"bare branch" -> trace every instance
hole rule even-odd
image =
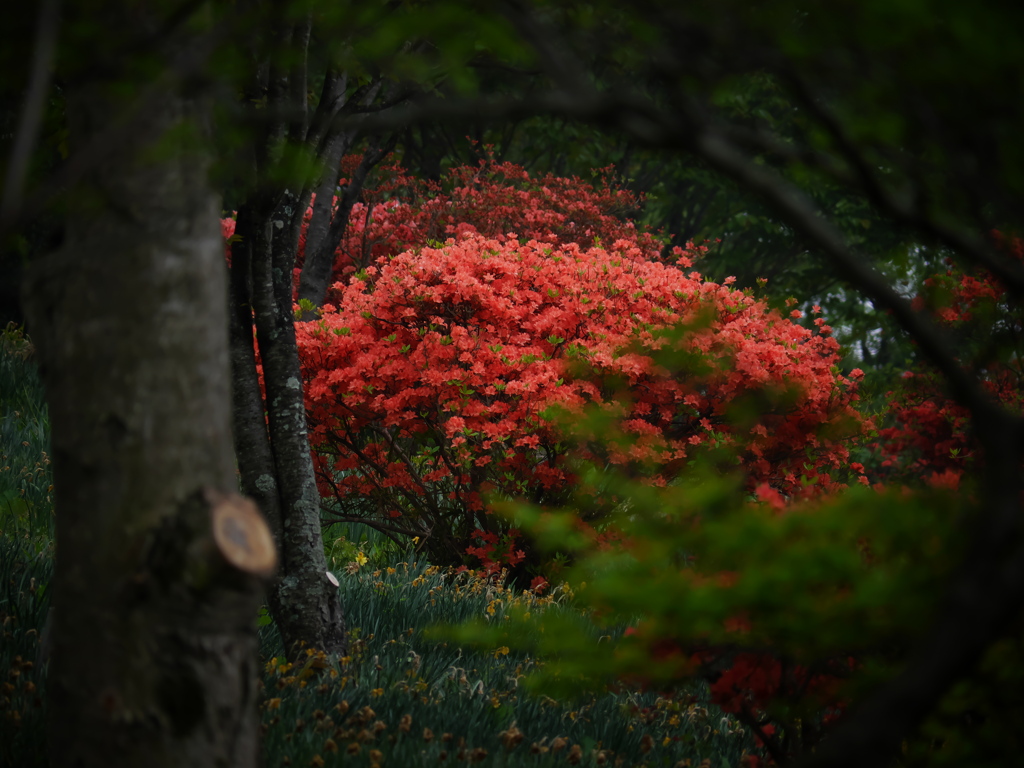
[[[328,228],[334,189],[338,181],[338,163],[341,154],[351,143],[351,133],[339,133],[338,138],[339,146],[327,155],[327,168],[316,198],[313,215],[307,234],[306,259],[300,277],[299,298],[308,300],[318,307],[324,303],[335,253],[346,233],[351,212],[361,193],[368,173],[392,151],[397,141],[395,133],[383,145],[378,134],[371,141],[360,163],[346,187]],[[342,148],[340,142],[347,137],[347,141]]]
[[[426,532],[422,530],[407,528],[377,520],[358,516],[341,514],[328,507],[322,507],[321,511],[333,516],[323,520],[325,525],[340,523],[355,523],[364,524],[383,533],[394,533],[406,536],[410,538],[424,536]]]
[[[805,237],[828,255],[840,274],[881,308],[889,311],[917,342],[925,355],[945,376],[956,399],[975,412],[995,408],[989,396],[972,376],[965,372],[949,349],[946,337],[924,313],[915,311],[907,300],[898,294],[866,259],[849,250],[836,228],[818,214],[817,206],[798,189],[771,171],[746,158],[720,134],[707,131],[695,136],[694,149],[716,167],[760,195],[777,210]]]

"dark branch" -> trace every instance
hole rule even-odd
[[[853,168],[861,187],[869,199],[878,209],[904,224],[913,227],[957,252],[970,258],[990,271],[1016,296],[1024,295],[1024,268],[1019,264],[998,258],[991,247],[979,236],[966,233],[949,226],[926,213],[915,195],[897,195],[882,183],[841,123],[795,74],[789,73],[786,78],[800,102],[832,136],[842,156]]]

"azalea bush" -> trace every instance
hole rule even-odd
[[[948,395],[939,376],[924,366],[905,371],[888,397],[888,407],[875,449],[880,459],[879,474],[884,480],[914,485],[922,482],[956,489],[966,472],[978,468],[980,457],[976,439],[970,432],[970,412]],[[946,332],[959,340],[973,357],[961,361],[978,372],[980,381],[993,399],[1014,412],[1024,412],[1024,370],[1021,366],[1024,352],[1024,327],[1020,316],[1007,301],[1006,289],[997,278],[979,268],[967,273],[950,261],[946,270],[927,279],[922,293],[913,300],[916,308],[930,311]],[[1024,240],[1005,237],[996,231],[993,236],[998,246],[1017,261],[1024,261]]]
[[[628,239],[650,259],[674,261],[684,254],[693,259],[707,250],[704,246],[668,247],[653,233],[637,228],[627,215],[639,210],[643,199],[626,190],[612,187],[610,169],[598,169],[596,183],[546,174],[534,179],[523,167],[507,162],[498,162],[489,156],[476,165],[458,166],[449,170],[439,183],[411,177],[399,164],[383,164],[362,187],[360,199],[353,204],[340,242],[335,250],[332,274],[340,284],[328,290],[328,300],[336,301],[340,288],[358,271],[410,249],[444,241],[451,237],[473,234],[495,237],[513,233],[520,237],[554,245],[578,244],[582,247]],[[299,238],[295,272],[296,284],[306,257],[307,231],[313,215],[314,194],[305,212]],[[342,159],[340,185],[346,185],[362,159],[360,155],[349,155]],[[220,220],[226,242],[234,236],[236,221],[231,217]],[[337,213],[340,200],[336,195],[332,202],[332,215]]]
[[[411,177],[399,164],[384,165],[364,187],[361,200],[353,206],[344,237],[335,252],[333,274],[343,282],[360,270],[409,249],[444,241],[451,237],[474,233],[492,237],[514,233],[521,238],[559,245],[574,243],[586,248],[598,243],[610,244],[623,238],[631,241],[651,259],[681,255],[681,249],[667,249],[653,233],[638,230],[626,215],[637,210],[642,200],[627,190],[612,187],[609,170],[599,171],[596,184],[549,174],[534,178],[520,165],[495,161],[490,155],[478,164],[452,167],[438,183]],[[353,173],[361,158],[353,154],[342,160],[342,172]],[[300,238],[298,260],[301,266],[305,256],[305,228]],[[312,215],[311,205],[306,214],[307,224]],[[690,256],[699,251],[690,246]]]
[[[457,563],[470,551],[492,569],[518,563],[525,555],[513,526],[489,514],[488,498],[525,498],[540,504],[559,504],[570,496],[581,461],[623,468],[659,485],[671,484],[709,450],[726,457],[725,471],[740,471],[746,489],[776,505],[835,489],[849,473],[848,439],[864,427],[854,408],[855,383],[838,373],[838,345],[821,320],[813,332],[745,293],[684,271],[690,262],[682,255],[676,267],[650,261],[635,240],[617,240],[606,248],[465,234],[439,247],[422,246],[377,263],[340,285],[337,305],[326,305],[317,320],[297,324],[311,438],[322,494],[334,500],[339,519],[360,519],[396,534],[417,538],[437,562]],[[625,438],[615,443],[609,425],[589,435],[570,436],[551,417],[556,410],[577,412],[595,404]],[[585,521],[596,525],[602,513],[596,512]]]

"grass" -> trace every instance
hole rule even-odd
[[[0,332],[0,676],[0,764],[28,768],[45,765],[45,702],[42,693],[45,683],[45,672],[38,663],[39,641],[49,604],[47,588],[52,574],[52,474],[47,453],[49,428],[41,382],[30,359],[31,345],[18,330],[10,326]]]
[[[0,647],[0,765],[24,768],[47,765],[45,750],[45,701],[43,695],[45,684],[45,669],[39,665],[38,657],[40,633],[44,625],[49,603],[46,587],[52,574],[52,549],[37,552],[4,532],[0,537],[0,619],[2,625]]]
[[[424,564],[395,562],[350,568],[341,575],[341,595],[353,636],[351,654],[335,663],[311,651],[304,664],[285,664],[272,629],[264,631],[263,652],[271,654],[264,667],[262,715],[266,766],[377,765],[430,766],[462,761],[483,766],[530,765],[644,765],[741,766],[743,753],[753,753],[753,739],[708,702],[703,691],[672,697],[640,691],[605,693],[567,702],[525,692],[519,683],[538,662],[504,647],[475,651],[430,639],[426,630],[433,625],[456,623],[482,616],[499,623],[514,605],[537,611],[575,611],[563,592],[544,597]]]
[[[49,456],[49,424],[41,381],[31,358],[33,351],[31,344],[17,328],[9,324],[6,329],[0,330],[0,514],[5,535],[29,537],[37,548],[45,547],[53,537],[52,514],[52,475]]]
[[[265,615],[259,621],[262,667],[260,712],[265,766],[387,765],[415,767],[463,763],[484,766],[739,766],[754,749],[752,736],[708,703],[704,690],[669,697],[642,691],[617,691],[562,701],[526,692],[523,679],[542,662],[504,647],[469,649],[429,636],[428,627],[480,618],[500,623],[514,606],[534,611],[575,611],[567,589],[542,596],[413,561],[382,535],[359,526],[337,526],[325,532],[329,562],[337,574],[350,635],[350,655],[334,661],[311,651],[300,665],[285,663],[276,629]],[[0,619],[3,631],[0,646],[0,765],[45,766],[45,670],[36,659],[50,599],[47,590],[53,567],[52,477],[47,451],[48,423],[39,379],[29,358],[31,345],[9,327],[0,339]]]

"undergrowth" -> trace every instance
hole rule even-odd
[[[52,526],[52,473],[47,453],[49,427],[41,383],[32,361],[32,345],[15,326],[0,330],[0,676],[0,765],[27,768],[46,765],[45,740],[44,670],[39,663],[40,638],[49,605],[48,587],[53,569]]]
[[[424,766],[462,761],[483,766],[528,765],[677,765],[740,766],[743,754],[753,752],[753,740],[739,725],[708,703],[705,691],[673,696],[641,691],[604,692],[565,702],[525,692],[522,682],[538,662],[503,647],[474,652],[433,638],[428,628],[484,617],[499,623],[512,607],[533,611],[574,611],[570,590],[563,588],[546,597],[515,590],[496,582],[423,564],[400,562],[375,567],[354,562],[339,577],[351,635],[350,654],[336,662],[310,650],[303,664],[285,663],[276,634],[267,625],[261,646],[265,654],[262,710],[266,765],[273,766],[338,764]],[[613,641],[594,625],[594,642]]]

